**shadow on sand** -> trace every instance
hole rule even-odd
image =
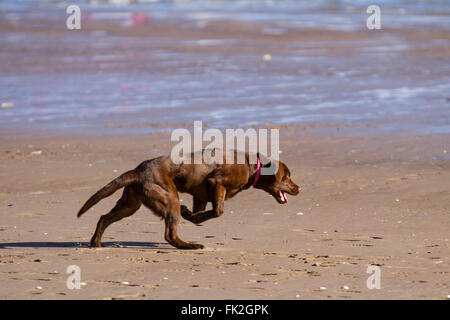
[[[89,248],[89,242],[12,242],[10,243],[0,243],[0,249],[11,248],[15,247],[16,248]],[[105,242],[102,242],[102,246],[106,248],[131,248],[154,249],[160,249],[164,250],[171,249],[176,249],[171,247],[166,243],[144,242],[128,242],[109,241]]]

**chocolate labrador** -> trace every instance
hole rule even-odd
[[[124,173],[91,196],[78,213],[79,217],[102,199],[111,195],[120,188],[124,188],[122,196],[111,211],[99,219],[95,232],[90,243],[91,247],[101,247],[101,237],[107,227],[113,223],[133,214],[143,205],[152,210],[154,214],[165,220],[165,240],[178,249],[201,249],[205,247],[200,244],[183,242],[177,235],[177,228],[181,217],[194,223],[199,224],[207,220],[221,216],[224,210],[224,201],[229,199],[238,193],[251,187],[264,190],[271,195],[281,204],[288,203],[286,194],[297,195],[302,190],[291,180],[289,168],[281,161],[276,162],[278,170],[274,174],[266,175],[261,175],[261,168],[272,166],[271,162],[267,160],[262,165],[260,160],[261,154],[257,154],[257,164],[251,164],[249,160],[249,154],[245,152],[245,164],[228,164],[224,158],[224,164],[191,164],[184,163],[175,164],[168,155],[145,161],[134,169]],[[187,193],[193,195],[193,212],[180,203],[178,192]],[[212,202],[212,210],[205,210],[208,202]],[[236,160],[238,153],[234,151]]]

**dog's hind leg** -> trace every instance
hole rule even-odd
[[[144,187],[145,198],[141,201],[158,216],[159,216],[165,220],[165,240],[178,249],[202,249],[205,247],[201,244],[187,243],[179,238],[177,232],[177,227],[181,219],[180,208],[180,204],[177,191],[173,182],[167,182],[170,191],[156,184],[150,184]]]
[[[98,222],[97,227],[93,236],[90,243],[90,247],[101,247],[101,238],[106,228],[113,223],[131,215],[135,213],[140,207],[142,203],[137,197],[131,186],[124,188],[122,196],[117,202],[115,206],[108,214],[101,216]]]
[[[204,247],[202,244],[188,243],[181,240],[178,236],[177,231],[177,227],[179,223],[181,218],[179,204],[177,208],[173,210],[165,217],[165,239],[172,245],[177,248],[182,249],[203,249]]]

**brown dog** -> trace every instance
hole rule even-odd
[[[264,190],[273,196],[280,204],[287,203],[286,193],[292,195],[296,195],[302,190],[291,180],[289,168],[282,161],[278,162],[278,171],[271,175],[260,175],[261,167],[258,154],[258,164],[249,164],[249,154],[245,153],[245,164],[227,164],[224,159],[224,164],[175,164],[168,156],[156,158],[142,162],[138,167],[123,174],[112,181],[93,195],[78,212],[79,217],[102,199],[109,196],[119,189],[125,187],[122,196],[111,211],[101,217],[90,243],[92,247],[101,247],[101,237],[106,228],[111,224],[135,213],[142,204],[152,210],[154,214],[165,220],[165,239],[172,245],[180,249],[203,249],[204,245],[184,242],[177,236],[177,227],[182,217],[196,224],[221,216],[224,210],[224,201],[229,199],[241,191],[252,187]],[[186,206],[180,204],[178,192],[188,193],[193,196],[193,209],[192,213]],[[213,210],[205,210],[207,202],[212,202]],[[267,167],[271,165],[268,161],[263,167]]]

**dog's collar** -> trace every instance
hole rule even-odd
[[[255,176],[252,186],[255,186],[259,179],[261,171],[261,163],[259,157],[257,157],[257,167]]]

